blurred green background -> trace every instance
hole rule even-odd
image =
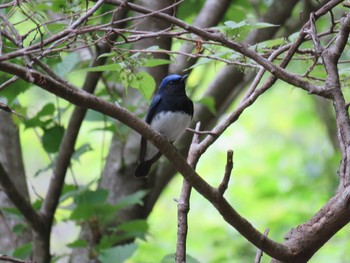
[[[236,210],[262,232],[270,227],[269,237],[282,243],[284,235],[293,228],[309,220],[336,192],[338,183],[337,170],[340,160],[339,151],[331,142],[330,138],[337,135],[327,133],[327,127],[334,127],[336,123],[325,123],[318,102],[314,97],[301,90],[279,81],[258,99],[215,143],[202,157],[197,167],[198,173],[212,185],[219,185],[223,177],[227,150],[234,150],[234,166],[229,187],[225,195]],[[187,252],[198,261],[204,263],[253,262],[257,250],[224,221],[216,210],[202,197],[193,190],[189,218],[189,228]],[[179,198],[183,178],[177,174],[164,191],[155,206],[148,220],[149,229],[145,240],[137,239],[138,248],[127,263],[146,263],[161,262],[164,257],[175,252],[177,224],[177,204],[174,199]],[[66,179],[67,184],[85,185],[92,182],[92,188],[96,187],[96,183],[102,172],[112,136],[112,132],[107,130],[106,126],[112,123],[100,114],[89,111],[80,132],[76,148],[89,145],[85,152],[74,161]],[[14,117],[19,124],[25,165],[32,200],[39,199],[45,195],[52,172],[48,166],[51,162],[50,156],[43,148],[41,142],[42,131],[38,129],[27,129]],[[52,253],[58,255],[70,254],[71,250],[66,245],[76,240],[79,234],[80,226],[70,219],[71,210],[65,208],[71,205],[72,199],[61,203],[56,213],[56,224],[53,229],[52,242]],[[16,110],[24,112],[27,116],[32,117],[51,101],[58,108],[66,110],[61,116],[61,121],[65,126],[74,107],[37,88],[30,87],[23,93],[13,95],[18,101]],[[323,247],[310,261],[316,263],[349,262],[350,254],[350,227],[346,226]],[[188,80],[188,90],[196,104],[202,99],[202,95],[208,85],[223,66],[220,62],[210,62],[194,69]],[[256,20],[253,7],[245,1],[237,1],[229,9],[224,20]],[[179,17],[189,23],[195,18],[201,5],[194,1],[186,1],[185,7],[179,10]],[[81,87],[86,72],[73,71],[74,64],[69,72],[62,73],[75,85]],[[302,74],[313,61],[294,61],[288,69]],[[262,14],[272,1],[258,1],[257,6]],[[318,27],[325,29],[329,28],[328,19],[319,22]],[[325,73],[320,67],[315,70],[317,77],[324,77]],[[118,132],[127,133],[131,131],[118,124]],[[80,57],[80,68],[86,67],[87,61]],[[226,115],[235,109],[239,100],[232,104]],[[181,46],[182,42],[174,40],[174,50]],[[68,54],[62,53],[62,57],[52,64],[63,65],[59,60]],[[111,74],[107,80],[115,82],[116,76]],[[264,254],[262,262],[269,262],[270,258]],[[345,65],[340,68],[348,75],[348,69]],[[105,88],[100,84],[97,94]],[[297,9],[293,17],[300,16]],[[60,262],[65,262],[66,258],[62,258]]]

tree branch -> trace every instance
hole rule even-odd
[[[177,244],[175,261],[178,263],[186,262],[186,242],[188,227],[188,218],[187,216],[190,209],[190,199],[191,191],[192,187],[186,179],[183,179],[183,183],[180,197],[178,201],[178,221]],[[198,133],[194,133],[192,143],[190,147],[188,156],[187,161],[190,166],[195,169],[198,159],[198,154],[197,147],[199,143],[199,137]],[[195,131],[198,132],[200,129],[200,121],[196,125]]]
[[[194,26],[201,28],[208,28],[217,25],[226,12],[228,7],[232,0],[207,0],[201,10],[196,17],[195,21],[193,23]],[[194,64],[197,60],[197,58],[190,58],[186,55],[178,55],[175,59],[176,63],[174,63],[170,66],[169,71],[171,73],[181,73],[182,70],[188,68]],[[192,43],[186,42],[181,46],[180,52],[184,54],[191,54],[196,45]]]
[[[233,167],[233,152],[234,151],[231,150],[227,151],[227,159],[226,164],[225,171],[223,179],[218,188],[218,193],[219,191],[220,195],[224,195],[225,191],[227,190],[230,179],[231,174]]]
[[[227,200],[220,195],[216,189],[212,187],[206,182],[192,169],[178,152],[174,146],[167,141],[168,140],[155,131],[147,124],[125,109],[114,104],[105,101],[93,95],[78,89],[72,89],[64,86],[50,77],[43,75],[35,70],[31,70],[31,74],[34,79],[34,84],[78,106],[95,110],[118,120],[125,124],[142,135],[156,146],[174,165],[183,176],[196,190],[214,205],[226,221],[236,229],[253,244],[271,256],[283,260],[291,257],[291,252],[288,247],[270,240],[257,230],[245,219],[241,217],[227,201]],[[17,75],[27,81],[26,68],[6,62],[0,62],[0,70],[8,73]]]
[[[46,223],[40,215],[34,210],[29,202],[18,190],[12,182],[4,168],[1,162],[0,165],[0,182],[4,190],[11,201],[15,205],[31,226],[35,231],[39,233],[47,227]]]
[[[77,139],[79,132],[81,126],[87,110],[86,108],[76,107],[73,112],[69,121],[68,126],[62,139],[56,161],[54,166],[52,179],[51,178],[47,194],[41,209],[42,213],[46,216],[49,222],[53,221],[54,214],[58,205],[60,195],[63,187],[66,174],[71,162],[71,158],[74,152],[75,143]],[[90,93],[94,93],[99,80],[101,77],[103,72],[89,72],[86,76],[82,89],[84,91]],[[111,50],[111,46],[109,43],[105,43],[97,47],[97,51],[94,59],[91,64],[92,67],[100,66],[106,63],[107,57],[98,58],[102,54],[107,53]],[[119,10],[114,16],[112,21],[121,19],[126,16],[126,11]],[[108,36],[109,41],[113,42],[120,36],[116,33],[110,33]],[[68,83],[63,82],[63,86]],[[118,26],[124,26],[122,24]]]
[[[336,115],[338,135],[338,139],[342,155],[342,159],[339,172],[341,183],[338,190],[342,189],[350,184],[350,149],[349,145],[350,139],[350,123],[347,104],[342,91],[342,86],[340,82],[338,68],[337,64],[348,40],[350,29],[350,13],[347,13],[346,16],[341,19],[341,26],[337,37],[335,43],[331,46],[323,50],[321,55],[327,74],[327,78],[325,84],[326,87],[332,91],[332,95],[333,103]]]
[[[310,93],[315,94],[322,96],[326,96],[325,91],[316,86],[309,82],[287,71],[280,67],[275,65],[271,62],[259,55],[254,51],[250,49],[246,45],[235,42],[228,39],[220,33],[214,33],[199,28],[191,25],[180,20],[176,18],[163,13],[157,13],[159,12],[153,14],[153,16],[161,19],[178,26],[186,30],[199,36],[213,41],[218,42],[227,47],[242,54],[247,57],[253,60],[262,66],[275,76],[280,79],[290,84],[303,89]],[[127,4],[123,5],[123,7],[142,13],[150,13],[153,11],[148,9],[128,2]],[[117,5],[121,5],[122,3],[126,3],[119,0],[106,0],[106,3]],[[329,8],[333,7],[338,4],[342,2],[341,0],[333,0],[328,3]]]
[[[254,263],[260,263],[261,261],[261,259],[263,255],[263,251],[261,249],[257,249],[257,251]],[[264,235],[267,236],[268,236],[269,230],[271,229],[267,228],[264,232]]]
[[[23,260],[15,258],[5,255],[0,254],[0,261],[6,262],[19,263],[36,263],[33,261],[27,260]]]

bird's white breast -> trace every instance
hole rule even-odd
[[[186,129],[189,125],[191,120],[191,116],[183,112],[161,112],[155,116],[150,124],[152,128],[153,128],[166,137],[171,142],[175,141]],[[147,142],[147,149],[146,153],[145,160],[151,159],[159,150],[149,142]]]

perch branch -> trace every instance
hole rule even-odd
[[[186,130],[192,133],[194,133],[200,135],[204,135],[217,136],[217,134],[216,134],[211,131],[201,131],[189,128],[186,129]]]
[[[240,53],[245,56],[253,60],[265,68],[276,77],[290,84],[303,89],[310,93],[322,96],[326,96],[325,92],[317,86],[287,71],[281,67],[275,65],[249,48],[247,45],[238,43],[230,40],[220,33],[216,32],[211,32],[207,30],[196,27],[184,22],[181,20],[163,13],[155,12],[151,10],[128,2],[126,3],[119,0],[106,0],[106,3],[120,6],[124,3],[123,7],[134,11],[146,14],[153,12],[153,16],[178,26],[205,39],[206,39],[221,43],[222,45]],[[336,5],[342,2],[341,0],[332,0],[325,5],[314,15],[318,16],[329,10]]]
[[[64,183],[65,177],[71,161],[71,156],[73,155],[75,143],[77,139],[79,131],[86,113],[87,109],[83,107],[76,107],[73,112],[70,119],[61,143],[53,171],[53,175],[50,181],[49,188],[41,209],[43,213],[47,216],[51,222],[53,219],[54,213],[57,207],[62,188]],[[99,80],[102,75],[102,72],[89,72],[86,76],[82,89],[84,91],[90,93],[94,92]],[[106,43],[97,48],[97,53],[93,62],[91,63],[92,67],[104,65],[107,58],[98,58],[101,54],[109,52],[111,48],[109,44]],[[111,33],[109,36],[110,41],[114,41],[119,35],[115,33]],[[122,12],[118,15],[116,15],[112,18],[117,20],[121,17],[118,16],[124,16],[126,12]],[[74,89],[74,87],[70,85],[65,81],[61,84],[70,89]],[[56,81],[58,79],[52,78]]]
[[[190,197],[192,188],[189,182],[185,179],[183,179],[183,183],[180,197],[178,201],[178,222],[177,243],[176,254],[175,259],[176,263],[181,263],[186,262],[186,243],[188,228],[188,215],[190,208]],[[199,135],[196,133],[194,133],[187,160],[188,163],[194,170],[198,160],[197,156],[198,154],[197,149],[199,141]],[[195,131],[200,131],[200,121],[196,125]]]
[[[263,255],[263,251],[261,249],[257,249],[257,251],[254,263],[260,263]],[[270,228],[268,228],[264,231],[264,235],[267,236],[268,236],[268,235]]]
[[[223,179],[218,188],[218,193],[219,191],[220,195],[224,195],[225,191],[227,190],[231,175],[231,174],[233,167],[233,152],[234,151],[231,150],[227,151],[227,159],[226,164],[225,171]]]
[[[27,260],[23,260],[15,258],[5,255],[0,254],[0,261],[6,262],[19,263],[36,263],[33,261]]]
[[[247,220],[240,216],[234,208],[230,205],[226,199],[221,196],[216,189],[212,187],[197,174],[188,164],[178,152],[175,147],[171,144],[162,136],[151,128],[148,125],[124,108],[108,102],[91,94],[76,88],[72,89],[64,86],[52,78],[34,70],[30,70],[34,79],[34,84],[82,108],[89,108],[95,110],[118,120],[127,125],[132,129],[141,134],[158,148],[174,165],[183,176],[191,185],[217,209],[224,219],[246,238],[257,247],[261,248],[264,252],[275,258],[283,260],[290,258],[291,254],[289,248],[272,240],[267,238],[250,224]],[[0,70],[12,74],[17,75],[27,81],[26,68],[7,62],[0,62]]]
[[[9,176],[5,170],[2,164],[0,162],[0,182],[4,190],[11,201],[18,209],[34,230],[38,233],[44,229],[46,225],[42,217],[34,210],[29,202],[23,196],[17,189],[11,180]]]

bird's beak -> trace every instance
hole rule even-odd
[[[187,75],[182,76],[181,81],[183,82],[188,78],[189,74],[185,74]]]

